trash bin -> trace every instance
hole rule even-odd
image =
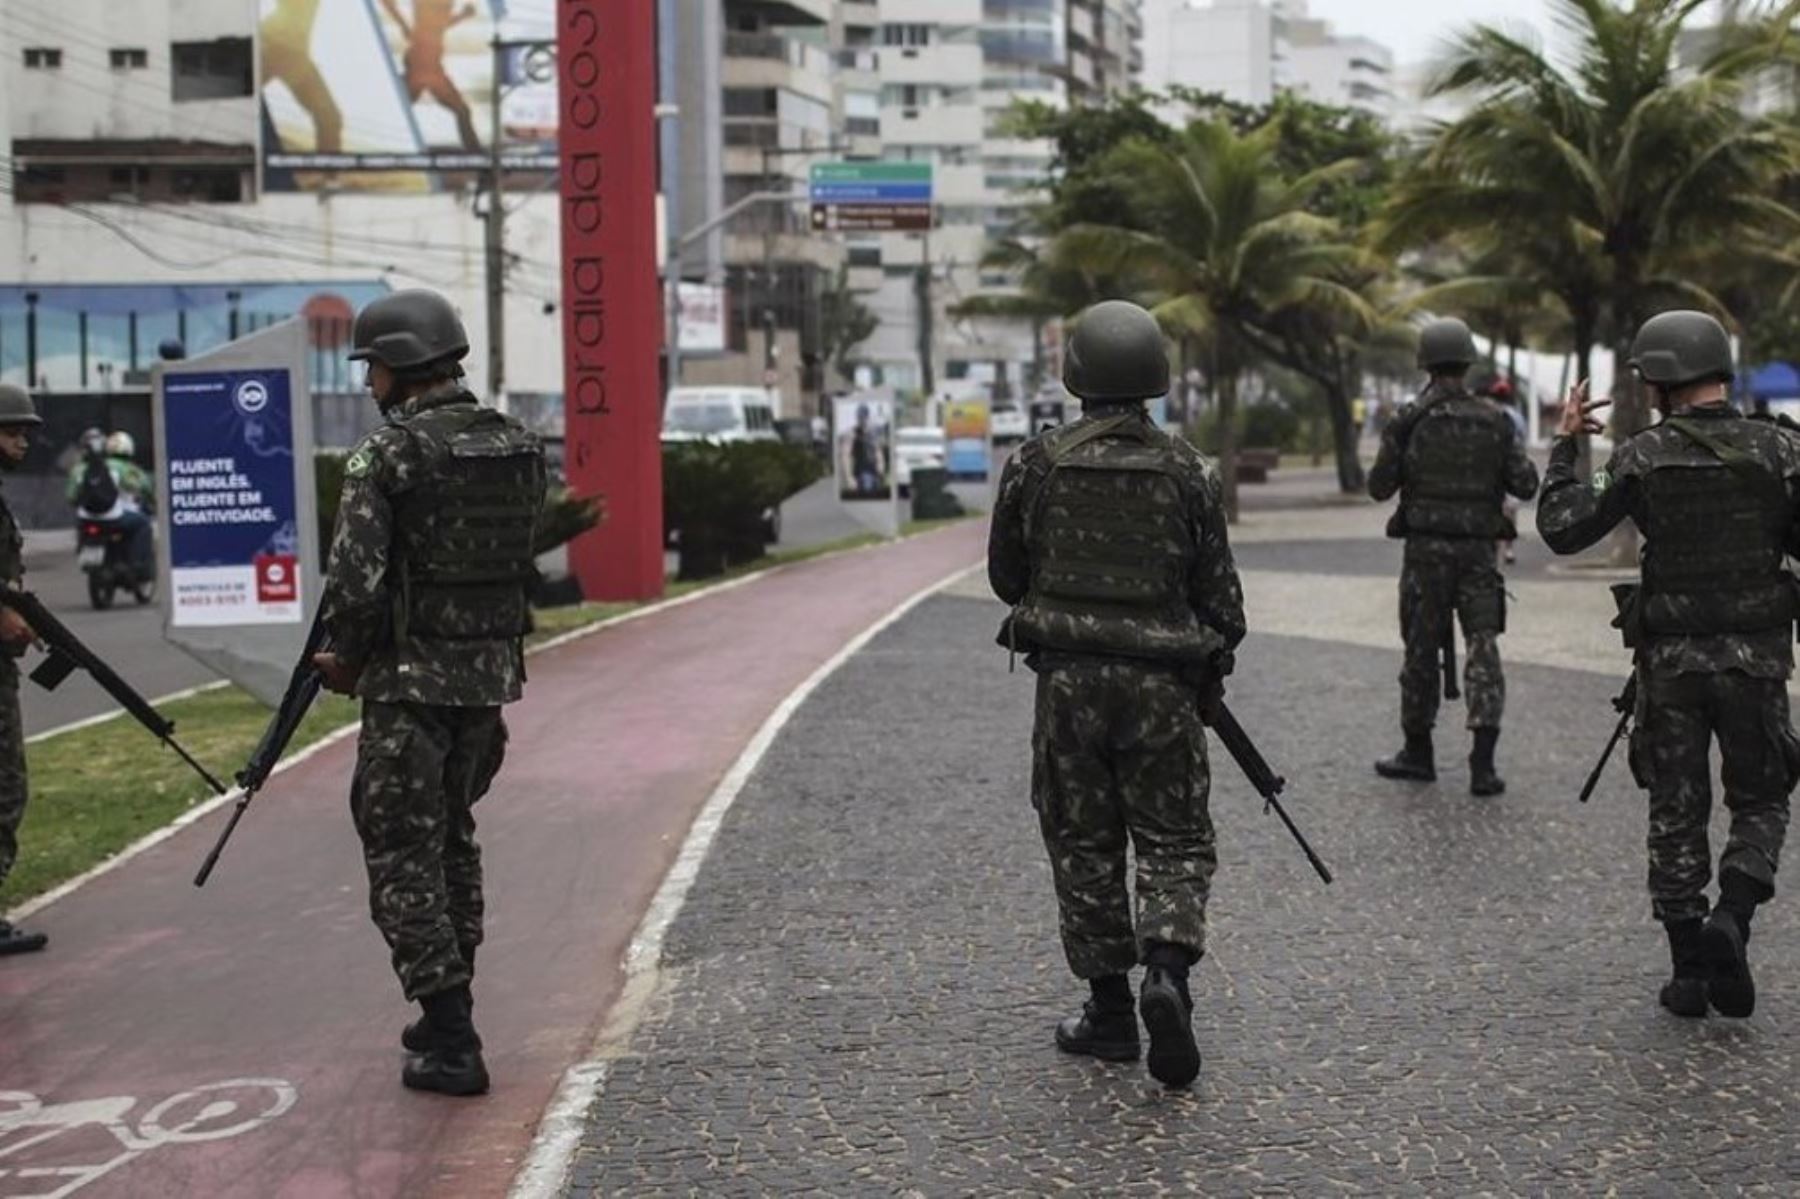
[[[964,510],[960,501],[948,489],[948,470],[941,468],[915,468],[911,475],[911,516],[914,521],[944,519],[963,515]]]

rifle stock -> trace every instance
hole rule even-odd
[[[313,655],[327,650],[329,642],[321,612],[315,618],[300,656],[294,667],[282,699],[246,763],[235,777],[241,791],[230,817],[193,880],[195,887],[204,887],[224,849],[253,799],[266,782],[319,693],[323,680],[312,664]]]
[[[1328,885],[1334,880],[1331,871],[1319,857],[1286,811],[1279,798],[1285,787],[1285,779],[1275,773],[1252,742],[1228,707],[1220,700],[1215,706],[1210,725],[1220,742],[1254,788],[1265,799],[1265,810],[1274,810],[1323,882]]]
[[[87,672],[130,716],[171,749],[206,782],[216,795],[226,795],[227,788],[174,738],[174,723],[162,715],[136,690],[83,642],[30,591],[7,589],[0,595],[0,606],[12,609],[26,622],[46,648],[48,656],[31,671],[30,680],[47,691],[56,689],[77,667]]]
[[[1579,794],[1579,802],[1585,803],[1589,801],[1617,745],[1626,735],[1635,712],[1638,675],[1635,667],[1620,694],[1611,701],[1613,708],[1621,714],[1598,760],[1588,776]]]

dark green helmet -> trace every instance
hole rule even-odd
[[[1094,305],[1080,317],[1065,349],[1063,380],[1065,389],[1085,402],[1098,403],[1146,400],[1167,394],[1170,389],[1170,369],[1161,329],[1147,310],[1128,301],[1112,300]]]
[[[0,427],[27,425],[35,426],[43,423],[28,392],[15,384],[0,383]]]
[[[348,358],[376,362],[398,371],[417,369],[442,361],[458,361],[470,352],[466,332],[452,305],[438,293],[422,289],[401,290],[370,303],[356,317],[353,334],[354,347]]]
[[[1640,327],[1631,346],[1628,363],[1644,380],[1658,387],[1677,388],[1700,382],[1729,381],[1734,377],[1734,358],[1728,332],[1718,320],[1702,311],[1676,310],[1653,316]]]
[[[1442,318],[1430,322],[1420,329],[1417,362],[1420,369],[1429,371],[1454,368],[1467,368],[1480,358],[1471,331],[1466,323],[1457,318]]]

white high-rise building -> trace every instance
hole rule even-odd
[[[1393,52],[1373,39],[1337,34],[1328,22],[1311,17],[1305,0],[1170,0],[1144,0],[1144,67],[1140,82],[1148,90],[1161,92],[1176,86],[1217,93],[1246,104],[1265,104],[1285,90],[1321,102],[1360,109],[1388,121],[1396,114]]]

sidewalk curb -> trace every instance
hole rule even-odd
[[[553,1199],[563,1192],[586,1125],[586,1114],[602,1095],[610,1063],[630,1041],[650,995],[657,987],[665,933],[680,913],[728,811],[778,736],[808,698],[826,681],[875,638],[932,596],[985,567],[979,563],[958,569],[913,594],[854,637],[783,698],[750,739],[697,814],[675,860],[650,903],[624,955],[624,984],[588,1057],[567,1069],[551,1100],[509,1192],[509,1199]]]

